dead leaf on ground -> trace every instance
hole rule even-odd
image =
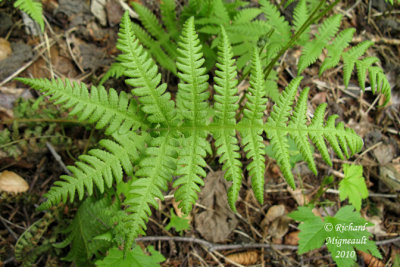
[[[282,237],[288,232],[289,228],[289,223],[291,220],[288,216],[284,215],[274,220],[271,224],[268,229],[268,233],[272,238],[272,242],[275,244],[281,244],[282,242]]]
[[[106,26],[107,24],[106,12],[105,10],[106,0],[92,0],[90,8],[92,13],[99,21],[102,26]]]
[[[394,157],[396,153],[394,146],[391,144],[381,144],[373,150],[374,155],[379,163],[380,165],[384,165],[390,162]]]
[[[261,227],[269,225],[271,222],[277,218],[282,216],[285,215],[286,211],[285,206],[281,204],[282,205],[275,205],[269,208],[267,213],[261,223]]]
[[[245,252],[237,253],[229,255],[226,258],[238,264],[245,265],[245,266],[250,265],[256,264],[258,260],[258,255],[257,251],[247,251]],[[229,261],[226,262],[229,263]]]
[[[300,232],[301,231],[295,231],[290,233],[285,236],[285,242],[283,242],[287,245],[298,245],[299,243],[299,236],[298,236]]]
[[[123,8],[121,6],[120,2],[116,0],[108,0],[106,4],[107,17],[109,25],[112,27],[120,23],[121,18],[124,12]]]
[[[195,214],[195,226],[197,231],[207,240],[213,242],[223,242],[235,228],[238,222],[234,213],[230,210],[227,199],[227,188],[229,187],[228,182],[223,178],[224,172],[218,170],[217,172],[209,173],[204,181],[205,183],[204,187],[199,197],[201,206],[202,205],[208,208],[205,211]]]
[[[0,62],[0,81],[4,80],[5,79],[20,68],[24,63],[28,61],[33,57],[33,53],[32,48],[28,45],[24,43],[20,42],[16,43],[11,43],[12,54],[8,57]]]
[[[373,235],[380,236],[385,236],[387,235],[386,231],[383,230],[381,226],[382,220],[377,216],[375,216],[369,217],[365,215],[365,219],[374,224],[374,226],[368,227],[367,228],[368,232],[372,233]]]
[[[303,194],[302,190],[304,189],[298,188],[294,190],[289,186],[287,188],[287,191],[291,194],[293,198],[299,206],[303,206],[309,202],[309,197]]]
[[[28,184],[22,177],[15,173],[11,171],[3,171],[0,175],[0,192],[3,191],[10,193],[20,193],[25,192],[29,189],[29,185]]]
[[[390,163],[383,166],[380,166],[380,173],[379,177],[382,182],[387,186],[388,186],[390,190],[399,191],[400,191],[400,164],[396,164]]]
[[[11,46],[9,42],[5,39],[4,38],[0,38],[0,61],[5,59],[10,55],[12,54]]]
[[[270,207],[265,217],[261,222],[261,226],[264,231],[264,236],[270,235],[272,238],[273,243],[278,244],[282,244],[282,237],[288,232],[289,228],[289,223],[291,219],[286,216],[286,210],[285,206],[281,204],[282,205],[277,205]]]

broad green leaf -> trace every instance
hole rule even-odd
[[[339,184],[339,192],[340,200],[342,201],[348,198],[350,203],[355,207],[358,212],[361,208],[361,204],[362,200],[368,197],[368,192],[364,177],[363,176],[363,171],[362,166],[358,165],[352,165],[344,164],[344,176],[343,180]]]
[[[171,216],[171,217],[170,221],[166,227],[165,229],[168,231],[169,230],[172,228],[176,228],[174,229],[181,234],[184,230],[189,230],[190,228],[189,219],[185,218],[188,216],[182,217],[180,217],[176,215],[175,214],[173,210],[173,209],[170,210]]]
[[[96,262],[96,267],[156,267],[160,266],[159,263],[164,261],[165,259],[162,254],[157,251],[151,246],[148,247],[148,251],[152,254],[150,256],[144,253],[139,246],[135,246],[135,248],[124,255],[123,251],[115,247],[110,249],[107,256],[102,260]]]
[[[325,242],[329,252],[332,254],[332,258],[339,267],[349,266],[353,266],[356,261],[356,254],[355,249],[369,253],[378,258],[382,257],[374,242],[368,239],[373,235],[367,231],[366,227],[374,225],[361,217],[359,212],[355,211],[353,206],[348,205],[341,208],[334,217],[328,216],[324,217],[324,220],[312,213],[312,207],[300,207],[298,211],[292,212],[289,216],[294,219],[302,222],[299,227],[300,230],[299,239],[300,237],[298,254],[303,254],[313,249],[320,248]]]

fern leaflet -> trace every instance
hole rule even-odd
[[[252,71],[250,78],[250,86],[249,91],[246,95],[247,102],[244,111],[244,116],[240,123],[243,125],[249,125],[250,127],[244,126],[240,132],[242,137],[242,141],[247,158],[252,160],[247,167],[252,183],[252,187],[257,200],[261,203],[263,203],[264,189],[265,150],[265,146],[263,143],[262,132],[263,116],[263,112],[266,106],[267,100],[265,96],[265,92],[263,74],[262,68],[259,56],[259,52],[255,48],[253,55]]]
[[[206,163],[203,159],[211,149],[210,145],[206,140],[207,132],[196,127],[200,125],[206,125],[209,112],[209,107],[206,101],[209,97],[209,92],[206,91],[208,87],[208,75],[205,75],[206,69],[202,66],[205,60],[202,56],[200,42],[194,28],[194,18],[192,17],[184,24],[181,40],[178,45],[178,51],[181,55],[177,58],[178,76],[181,82],[178,84],[177,105],[178,109],[184,119],[188,119],[188,126],[192,127],[189,132],[190,136],[184,139],[180,153],[178,163],[182,167],[178,170],[177,175],[181,175],[174,183],[174,187],[180,186],[175,193],[176,201],[181,201],[180,206],[185,213],[189,213],[193,204],[197,198],[197,192],[201,190],[198,185],[204,185],[201,177],[205,177],[207,173],[200,167],[205,167]]]
[[[14,7],[18,8],[27,13],[32,19],[38,23],[42,32],[44,32],[44,21],[42,15],[42,3],[34,0],[18,0],[14,3]]]
[[[342,16],[338,14],[325,20],[321,26],[318,30],[319,34],[315,38],[315,39],[305,44],[298,64],[298,75],[306,68],[316,61],[318,57],[321,53],[323,49],[327,44],[328,41],[335,35],[339,28]]]
[[[235,114],[239,107],[237,103],[239,99],[237,95],[237,82],[236,78],[237,74],[234,64],[233,53],[225,30],[222,27],[221,36],[221,40],[218,51],[218,61],[216,65],[218,69],[214,78],[215,83],[214,88],[216,92],[214,96],[215,104],[214,103],[215,113],[214,121],[216,125],[232,126],[235,127],[236,123]],[[220,162],[223,163],[223,170],[225,170],[225,178],[229,181],[233,181],[228,193],[228,203],[234,212],[236,209],[235,204],[237,200],[242,180],[240,157],[238,143],[236,137],[236,132],[234,128],[226,128],[224,127],[220,130],[215,131],[214,136],[217,149],[217,154],[220,154]]]

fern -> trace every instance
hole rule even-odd
[[[318,30],[319,32],[315,39],[310,42],[306,43],[302,51],[302,54],[299,60],[298,67],[298,75],[307,67],[316,61],[319,56],[329,40],[335,35],[338,30],[342,16],[340,15],[335,15],[323,21],[324,22]]]
[[[171,1],[168,1],[163,4],[163,18],[166,22],[170,31],[175,25],[175,30],[172,30],[171,35],[165,32],[157,19],[151,11],[142,5],[137,3],[133,3],[133,7],[138,14],[141,21],[146,30],[153,36],[151,37],[139,26],[135,24],[132,26],[138,39],[144,45],[149,49],[152,56],[156,57],[161,66],[175,73],[177,72],[174,64],[177,54],[176,49],[176,45],[172,42],[173,38],[171,37],[177,37],[176,24],[172,23],[172,16],[174,15],[172,7]]]
[[[44,21],[42,15],[43,11],[42,10],[42,3],[34,0],[16,0],[15,4],[14,2],[14,7],[18,8],[23,11],[27,13],[28,15],[32,17],[32,19],[38,23],[42,32],[44,31]]]
[[[118,78],[122,77],[125,71],[125,69],[121,63],[120,63],[117,58],[117,61],[113,63],[112,64],[105,74],[104,74],[99,83],[99,85],[103,85],[106,81],[113,77],[114,78],[118,79]]]
[[[232,49],[224,28],[222,28],[220,44],[218,50],[218,60],[216,66],[218,69],[214,78],[215,83],[214,88],[216,92],[214,96],[215,103],[214,105],[215,111],[214,124],[230,125],[233,128],[224,128],[214,133],[215,143],[217,148],[217,153],[220,154],[220,162],[224,164],[223,168],[226,172],[225,177],[228,181],[232,181],[232,185],[229,190],[228,195],[229,203],[233,211],[237,210],[235,206],[241,185],[242,179],[240,156],[238,152],[239,148],[234,128],[236,124],[236,111],[239,107],[237,103],[238,99],[237,92],[237,82],[236,78],[237,74],[234,64]]]
[[[175,198],[184,213],[189,213],[196,201],[206,173],[206,157],[211,154],[211,138],[215,139],[216,154],[225,171],[225,178],[233,183],[229,191],[229,204],[234,211],[243,175],[250,178],[253,190],[259,202],[263,204],[265,159],[265,134],[273,149],[275,157],[285,179],[293,189],[296,185],[290,162],[289,140],[293,140],[310,169],[317,175],[317,170],[313,155],[313,145],[317,148],[326,162],[332,165],[329,147],[342,159],[350,157],[362,149],[363,141],[353,130],[346,128],[343,122],[336,123],[337,114],[324,119],[326,104],[319,105],[309,121],[306,116],[307,110],[308,88],[301,91],[296,100],[302,77],[295,77],[278,97],[277,92],[269,89],[269,85],[276,85],[276,72],[271,71],[266,81],[259,48],[253,48],[249,89],[245,93],[245,105],[243,111],[238,111],[237,69],[228,31],[224,28],[220,29],[217,64],[214,79],[214,107],[209,106],[211,101],[201,41],[195,30],[195,22],[193,16],[185,22],[178,45],[176,67],[179,80],[175,101],[167,89],[167,85],[161,82],[161,76],[154,61],[139,41],[133,24],[126,12],[122,18],[117,48],[123,53],[119,56],[120,63],[125,69],[126,83],[133,87],[130,94],[122,92],[118,95],[114,89],[107,91],[102,87],[91,86],[90,92],[84,84],[36,79],[18,79],[44,93],[52,100],[66,108],[72,108],[69,114],[76,115],[79,119],[95,123],[97,128],[105,130],[108,137],[99,142],[99,147],[91,149],[87,155],[81,156],[74,166],[69,166],[72,176],[62,176],[45,196],[48,200],[39,208],[46,209],[60,202],[74,201],[76,192],[80,200],[97,192],[103,193],[114,184],[122,183],[124,172],[128,175],[129,190],[124,192],[123,208],[114,217],[115,226],[113,234],[117,240],[123,239],[126,253],[130,249],[135,238],[146,230],[146,224],[151,213],[151,207],[157,207],[156,198],[161,199],[171,182],[175,192]],[[383,73],[371,65],[376,59],[366,59],[357,65],[361,76],[368,69],[371,87],[381,91],[386,91]],[[346,65],[356,64],[360,50],[347,51],[343,56]],[[265,122],[264,118],[267,108],[267,96],[275,95],[273,110]],[[241,167],[240,147],[242,147],[248,162],[245,173]],[[282,20],[276,9],[271,11],[269,19]],[[275,35],[287,30],[286,26],[275,27]],[[320,40],[329,40],[332,33],[325,35],[321,32]],[[252,17],[255,13],[251,12],[245,16]],[[263,1],[264,9],[270,5]],[[272,38],[277,42],[279,35]],[[320,29],[329,27],[323,24]],[[172,182],[173,175],[177,178]],[[313,62],[309,59],[304,62]]]
[[[64,231],[67,236],[65,240],[60,243],[53,245],[58,248],[63,248],[70,245],[71,249],[68,254],[63,260],[75,262],[76,266],[88,266],[92,257],[100,253],[104,253],[112,244],[111,242],[101,239],[95,238],[109,231],[113,223],[114,216],[119,208],[117,204],[111,204],[111,200],[104,198],[98,201],[91,197],[86,199],[80,206],[72,222]]]
[[[203,159],[211,149],[209,144],[206,140],[208,132],[196,126],[207,124],[207,116],[209,112],[209,107],[207,101],[209,94],[206,90],[208,87],[208,75],[205,75],[206,69],[202,66],[205,60],[202,57],[200,42],[194,28],[194,20],[192,16],[185,24],[182,33],[178,51],[180,55],[177,60],[178,74],[180,81],[178,85],[177,104],[178,111],[187,122],[188,127],[193,127],[189,130],[190,136],[183,139],[183,148],[179,154],[178,165],[185,166],[177,170],[177,175],[182,175],[173,184],[174,187],[179,187],[175,193],[176,201],[181,201],[180,206],[185,213],[189,213],[197,198],[196,192],[200,191],[199,185],[204,184],[200,177],[205,177],[207,173],[200,167],[205,167],[206,163]]]

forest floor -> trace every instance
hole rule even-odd
[[[327,249],[323,248],[300,256],[296,253],[298,244],[298,224],[285,215],[314,197],[324,177],[331,175],[338,179],[343,177],[342,163],[355,163],[363,166],[363,172],[370,195],[363,203],[361,215],[376,225],[370,229],[383,257],[381,260],[360,253],[358,259],[360,266],[391,266],[400,251],[400,169],[400,6],[388,7],[384,1],[349,1],[340,1],[333,11],[344,15],[343,27],[356,27],[357,33],[351,44],[356,44],[364,40],[372,40],[376,43],[367,53],[379,57],[392,88],[392,98],[389,104],[383,107],[383,97],[359,90],[355,75],[348,89],[344,91],[342,69],[338,68],[318,77],[319,63],[312,65],[306,74],[311,90],[311,105],[315,106],[324,102],[328,103],[327,114],[338,114],[340,119],[357,132],[364,140],[363,150],[349,161],[334,159],[332,168],[324,164],[319,154],[315,154],[319,172],[317,177],[308,170],[304,162],[296,163],[294,173],[301,177],[302,186],[293,191],[285,182],[274,159],[266,157],[267,167],[266,171],[265,202],[261,206],[255,199],[249,181],[245,179],[238,203],[238,214],[231,213],[224,197],[227,187],[219,165],[212,164],[199,200],[189,218],[191,227],[180,234],[173,230],[166,230],[166,226],[171,217],[170,210],[180,215],[172,192],[168,192],[164,202],[153,213],[148,224],[147,234],[155,239],[137,242],[143,246],[152,245],[167,258],[161,266],[251,266],[319,266],[333,264]],[[0,173],[12,172],[23,178],[27,184],[21,183],[23,193],[13,194],[0,187],[0,266],[20,266],[14,254],[16,243],[24,231],[45,215],[35,209],[43,200],[42,196],[61,175],[65,174],[63,164],[72,166],[76,158],[95,145],[103,134],[85,125],[78,124],[64,112],[45,101],[38,102],[39,93],[12,79],[18,77],[52,78],[56,77],[67,78],[90,85],[98,83],[118,53],[115,46],[119,20],[123,11],[118,0],[104,1],[109,12],[98,13],[86,1],[43,0],[46,31],[41,34],[28,33],[26,23],[10,1],[3,1],[0,5]],[[62,259],[68,252],[68,248],[61,249],[49,248],[35,259],[36,266],[73,266]],[[66,224],[75,215],[77,206],[60,205],[56,208],[63,214],[64,222],[52,222],[39,241],[50,240],[54,242],[54,225]],[[290,80],[289,70],[296,65],[300,52],[292,49],[280,69],[279,78],[280,89],[284,88]],[[320,212],[333,215],[340,202],[336,183],[322,195],[327,204]],[[112,87],[127,91],[127,87],[121,79],[105,83],[107,88]],[[235,247],[235,244],[255,244],[276,244],[273,249],[248,246]],[[155,14],[159,14],[157,1],[143,1]],[[193,242],[180,242],[173,237],[193,237]],[[155,237],[165,237],[170,242],[160,241]]]

